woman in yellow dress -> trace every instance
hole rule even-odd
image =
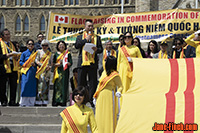
[[[118,106],[117,98],[121,96],[122,86],[121,80],[119,75],[117,71],[116,72],[117,64],[117,59],[113,56],[108,56],[106,60],[105,66],[106,70],[106,74],[102,74],[101,78],[100,76],[100,81],[97,88],[95,95],[94,93],[94,97],[96,100],[96,112],[95,116],[99,133],[114,133],[116,127],[118,110]],[[117,92],[116,93],[116,89],[117,85],[119,88]],[[116,94],[117,97],[114,95]]]
[[[133,37],[131,32],[126,32],[124,35],[124,44],[119,50],[117,64],[117,69],[122,80],[122,83],[124,88],[122,92],[122,94],[126,92],[129,89],[131,81],[132,81],[133,69],[133,63],[131,58],[142,58],[142,56],[138,47],[134,45],[133,46],[134,42]]]
[[[97,127],[96,122],[94,116],[93,110],[85,105],[89,100],[89,97],[87,89],[85,87],[79,86],[73,91],[72,98],[75,102],[75,104],[71,106],[68,107],[60,113],[61,116],[63,120],[62,121],[61,133],[87,133],[87,126],[89,123],[92,133],[97,133]]]

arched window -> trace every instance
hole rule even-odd
[[[30,0],[26,0],[26,5],[30,5]]]
[[[21,0],[21,5],[25,5],[25,0]]]
[[[24,20],[24,31],[27,31],[25,32],[29,31],[29,19],[27,15]]]
[[[17,16],[16,23],[16,31],[21,31],[21,21],[20,16]]]
[[[125,4],[129,4],[129,0],[125,0],[124,4],[125,2]]]
[[[75,5],[79,5],[79,0],[75,0]]]
[[[64,5],[68,5],[68,0],[64,0]]]
[[[73,0],[70,0],[70,5],[73,5]]]
[[[104,0],[100,0],[100,4],[104,4]]]
[[[49,5],[49,0],[45,0],[45,5]]]
[[[118,1],[116,0],[114,0],[113,4],[114,2],[114,4],[118,4]]]
[[[40,0],[40,5],[43,5],[44,3],[44,1],[42,0]]]
[[[6,5],[6,0],[2,0],[2,5]]]
[[[15,5],[20,5],[20,0],[16,0]]]
[[[2,31],[5,27],[4,17],[2,15],[0,18],[0,31]]]
[[[40,20],[40,31],[45,31],[45,19],[43,15]]]
[[[89,0],[89,5],[92,5],[92,0]]]
[[[54,0],[50,0],[50,5],[54,5]]]

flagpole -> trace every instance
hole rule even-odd
[[[198,7],[198,0],[196,0],[196,10]]]
[[[124,1],[125,0],[121,0],[121,14],[123,14]]]

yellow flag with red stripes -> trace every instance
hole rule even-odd
[[[132,82],[130,88],[126,93],[122,95],[123,99],[122,104],[121,111],[117,127],[116,128],[116,133],[153,133],[157,132],[172,133],[178,132],[179,133],[189,133],[198,132],[198,126],[200,123],[200,59],[196,58],[189,58],[185,59],[155,59],[157,60],[149,59],[133,59],[133,69],[133,77]]]

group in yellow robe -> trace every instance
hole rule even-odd
[[[102,75],[100,78],[100,82],[97,88],[97,90],[94,96],[96,99],[96,109],[95,118],[97,123],[98,131],[100,133],[114,133],[116,127],[117,121],[118,107],[118,103],[116,95],[115,97],[116,87],[120,88],[118,90],[118,92],[121,92],[123,89],[121,80],[119,74],[115,71],[110,74],[111,75],[110,79],[106,74],[102,74]],[[106,81],[107,83],[107,84],[105,83]],[[98,96],[97,94],[98,92]],[[102,86],[103,85],[105,86]]]
[[[123,47],[126,49],[130,56],[130,57],[141,58],[142,58],[142,56],[138,47],[134,45],[132,45],[128,47],[125,44],[124,46],[119,49],[117,63],[117,69],[122,80],[122,83],[124,88],[122,92],[122,94],[126,92],[129,89],[131,81],[132,81],[132,71],[129,71],[130,68],[129,63],[127,59],[127,58],[122,50]]]
[[[200,41],[191,41],[191,38],[192,40],[195,36],[194,32],[192,35],[191,35],[186,39],[185,40],[186,43],[190,45],[196,49],[196,57],[199,58],[200,56]]]
[[[60,113],[61,116],[63,120],[62,121],[61,133],[87,133],[87,126],[89,123],[92,133],[97,133],[97,127],[96,122],[94,116],[93,110],[85,105],[81,105],[80,108],[76,103],[73,105],[68,107]]]

